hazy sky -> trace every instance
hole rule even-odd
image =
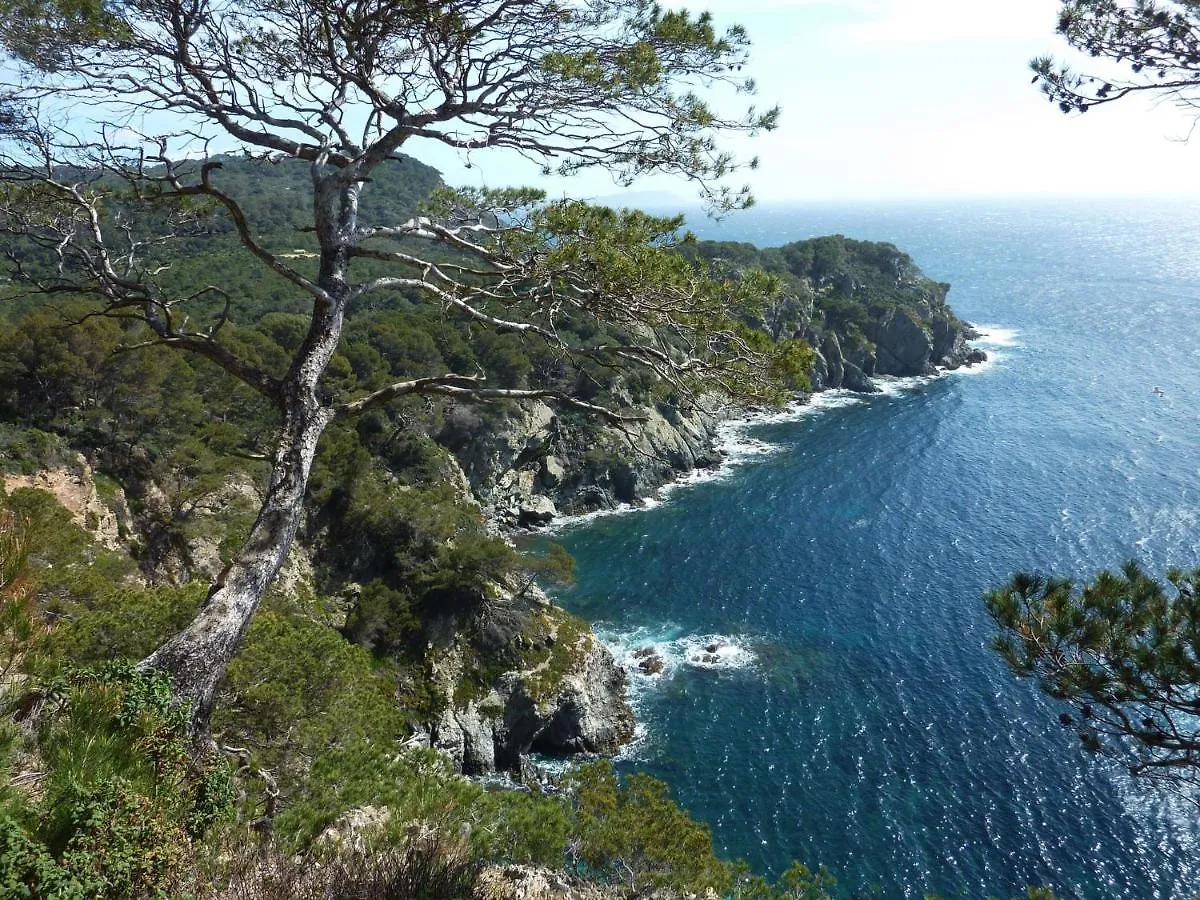
[[[1200,130],[1194,143],[1184,142],[1193,120],[1174,106],[1134,97],[1078,116],[1064,116],[1030,84],[1029,58],[1043,54],[1066,55],[1066,45],[1054,32],[1058,3],[1050,0],[712,0],[707,4],[718,24],[743,23],[754,44],[750,74],[758,81],[760,106],[782,105],[780,129],[744,143],[746,155],[759,155],[761,168],[745,175],[760,201],[1048,194],[1163,194],[1200,192]],[[606,176],[593,175],[545,183],[535,171],[491,155],[477,157],[469,170],[454,154],[415,144],[405,148],[441,169],[452,184],[542,183],[558,194],[607,196],[620,191]],[[693,192],[681,181],[654,181],[636,186],[643,190],[666,190],[689,198]]]

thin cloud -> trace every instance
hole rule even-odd
[[[1059,5],[1058,0],[1008,0],[998,5],[969,0],[713,0],[694,2],[675,1],[667,4],[676,8],[685,7],[693,11],[708,10],[721,19],[804,10],[806,20],[813,23],[822,7],[829,9],[829,24],[834,36],[846,43],[857,46],[965,42],[981,40],[1046,38],[1053,34]]]
[[[965,2],[961,0],[882,0],[876,3],[859,5],[869,16],[863,21],[843,26],[841,30],[848,42],[859,45],[886,45],[961,42],[1008,39],[1045,39],[1053,34],[1058,4],[1052,0],[1008,0],[1000,5]]]

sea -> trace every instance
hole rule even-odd
[[[577,559],[577,583],[557,599],[589,620],[629,667],[638,648],[655,647],[666,663],[660,675],[630,674],[640,731],[617,765],[663,778],[685,809],[710,826],[719,852],[776,875],[794,860],[829,867],[841,897],[1014,897],[1028,885],[1049,885],[1062,897],[1173,898],[1200,893],[1200,807],[1156,791],[1085,751],[1057,718],[1063,708],[1008,672],[990,646],[995,633],[981,596],[1019,570],[1083,577],[1135,558],[1153,573],[1200,564],[1200,200],[1037,200],[758,207],[720,222],[693,219],[698,236],[772,246],[825,233],[890,242],[908,252],[929,276],[951,283],[950,304],[978,328],[988,364],[937,378],[889,381],[877,396],[825,392],[810,405],[725,430],[729,462],[721,471],[675,485],[640,509],[566,524],[555,535]]]

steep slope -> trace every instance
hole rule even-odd
[[[516,768],[530,748],[563,753],[613,751],[632,731],[621,671],[583,625],[545,602],[532,583],[543,563],[518,553],[495,529],[539,526],[557,517],[636,501],[682,472],[719,463],[712,441],[720,419],[732,413],[720,397],[685,398],[640,375],[574,364],[516,334],[478,333],[419,297],[397,291],[353,311],[326,381],[331,394],[359,395],[402,377],[484,370],[494,386],[550,385],[645,415],[646,423],[622,429],[541,404],[472,407],[411,398],[328,430],[308,490],[305,525],[281,586],[313,620],[372,652],[426,741],[447,751],[465,771]],[[219,573],[253,517],[264,472],[261,455],[277,414],[255,395],[205,361],[160,348],[118,353],[140,336],[125,322],[91,318],[65,330],[62,319],[87,310],[68,301],[53,309],[13,302],[0,317],[0,472],[31,478],[40,470],[94,468],[114,502],[124,548],[148,584],[205,583]],[[896,247],[833,237],[762,251],[745,244],[692,243],[685,251],[733,278],[755,266],[780,275],[785,290],[756,325],[774,337],[802,337],[815,348],[812,387],[870,390],[873,376],[919,374],[972,361],[967,329],[946,305],[947,286],[930,281]],[[219,269],[231,294],[194,311],[197,324],[216,316],[227,340],[269,372],[278,369],[305,334],[305,300],[248,259],[226,222],[219,219],[184,239],[166,276],[191,287]],[[213,178],[241,201],[262,243],[308,266],[307,165],[226,158]],[[441,181],[435,170],[406,159],[380,172],[364,193],[364,221],[405,220]],[[596,339],[595,326],[580,322],[563,328],[570,340]]]

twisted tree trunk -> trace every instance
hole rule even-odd
[[[189,625],[160,646],[141,664],[167,672],[178,700],[191,706],[190,735],[197,749],[207,744],[209,724],[217,689],[254,613],[289,552],[299,525],[307,483],[319,438],[327,423],[329,414],[319,408],[294,410],[283,428],[272,474],[261,509],[244,544],[211,587],[203,606]]]
[[[170,677],[177,701],[190,707],[189,731],[196,753],[202,753],[210,743],[209,725],[218,688],[251,620],[291,548],[301,520],[304,497],[320,437],[334,415],[319,399],[319,382],[340,342],[349,291],[350,242],[357,222],[358,184],[341,171],[316,180],[314,187],[316,230],[322,250],[317,284],[322,294],[314,300],[309,329],[275,397],[284,415],[270,477],[260,510],[245,542],[211,587],[205,601],[193,621],[143,660],[140,667],[160,669]]]

